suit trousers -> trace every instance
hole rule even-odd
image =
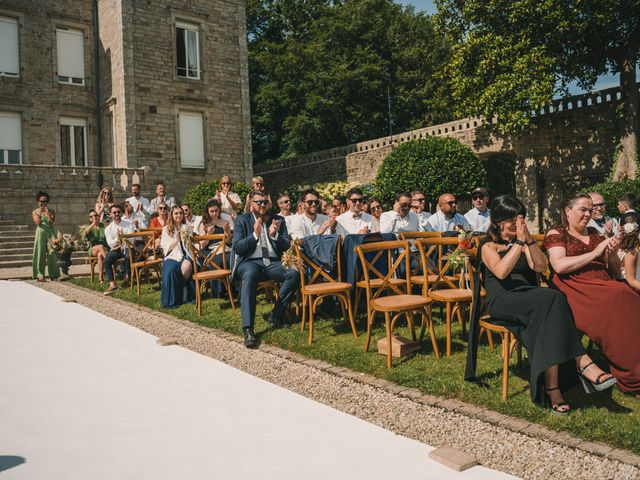
[[[112,267],[118,259],[122,258],[126,259],[123,266],[125,275],[128,276],[129,274],[129,262],[128,256],[123,253],[121,249],[111,250],[106,254],[104,261],[104,272],[106,280],[110,282],[114,280],[113,275]]]
[[[273,280],[281,283],[278,299],[273,309],[273,315],[278,319],[282,318],[286,307],[293,298],[298,287],[300,279],[298,271],[293,269],[285,270],[279,259],[272,259],[269,266],[265,266],[261,258],[247,259],[239,265],[237,269],[237,273],[241,282],[241,304],[242,324],[243,328],[253,328],[254,324],[256,305],[257,284],[261,281],[268,280]]]

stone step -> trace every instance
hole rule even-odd
[[[8,261],[12,261],[31,260],[32,258],[32,250],[30,253],[10,254],[5,254],[4,252],[0,253],[0,262]],[[87,257],[87,254],[85,250],[84,252],[73,252],[72,257],[73,259],[78,258],[83,258],[83,259]]]
[[[8,243],[14,243],[18,242],[33,245],[34,239],[34,234],[30,232],[21,233],[14,235],[7,235],[5,231],[4,234],[0,235],[0,247],[1,247]]]
[[[13,225],[17,222],[14,220],[6,220],[0,219],[0,226],[9,225]]]
[[[0,249],[0,258],[4,255],[23,254],[30,254],[33,250],[33,245],[29,245],[19,244],[20,245],[5,248],[6,245],[3,245],[2,249]]]
[[[31,267],[32,263],[32,259],[30,257],[29,260],[14,260],[6,261],[4,260],[0,261],[0,269],[7,268]],[[81,265],[86,264],[86,260],[83,258],[72,258],[72,265]]]
[[[20,241],[6,240],[8,241],[0,241],[0,254],[10,249],[19,248],[29,248],[31,251],[33,248],[34,239],[30,236],[30,240]]]
[[[23,230],[27,230],[31,227],[29,225],[23,224],[18,225],[16,224],[0,224],[0,232],[13,231]],[[34,227],[35,229],[35,224]]]

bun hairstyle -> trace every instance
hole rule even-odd
[[[640,244],[640,236],[639,227],[640,215],[635,212],[629,212],[622,215],[619,226],[620,238],[620,248],[626,253],[637,250]]]
[[[563,227],[568,228],[569,224],[566,214],[566,209],[574,207],[577,202],[582,199],[587,199],[593,203],[591,196],[586,193],[581,192],[577,192],[572,195],[565,198],[561,211],[561,222]]]
[[[514,197],[507,195],[501,195],[493,199],[490,208],[490,224],[488,228],[488,233],[492,241],[497,242],[501,240],[500,229],[500,222],[514,218],[520,215],[526,216],[526,208],[520,200]]]

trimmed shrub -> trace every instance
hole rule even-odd
[[[194,213],[194,214],[201,215],[205,205],[208,200],[214,197],[219,190],[219,179],[201,183],[193,187],[186,192],[182,199],[182,201],[190,206]],[[243,204],[246,196],[251,190],[251,188],[242,182],[232,181],[231,190],[239,195]]]
[[[394,204],[395,194],[402,191],[420,190],[430,199],[434,200],[441,194],[447,192],[463,198],[469,196],[474,187],[487,185],[487,176],[484,165],[473,151],[454,138],[432,136],[399,145],[383,162],[377,174],[374,194],[388,206]]]
[[[303,185],[292,185],[280,191],[279,194],[287,194],[294,202],[297,201],[302,191],[309,188],[313,188],[317,190],[321,197],[329,202],[338,195],[345,195],[348,190],[356,186],[360,187],[365,195],[371,195],[374,186],[370,184],[360,184],[356,182],[337,181],[335,182],[324,182],[311,185],[307,184]]]
[[[604,197],[606,205],[607,215],[615,217],[619,216],[617,206],[618,199],[624,192],[632,192],[640,197],[640,179],[634,179],[636,180],[608,181],[594,185],[584,191],[592,191],[600,193]]]

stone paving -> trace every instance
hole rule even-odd
[[[553,432],[543,427],[451,399],[447,400],[395,385],[389,382],[266,345],[255,351],[245,349],[240,338],[234,335],[186,322],[171,316],[69,284],[50,282],[38,286],[162,338],[170,337],[181,346],[219,360],[243,371],[399,434],[436,447],[446,446],[463,450],[479,460],[482,465],[525,478],[618,479],[635,479],[639,477],[640,457],[599,443],[587,442],[565,433]]]

